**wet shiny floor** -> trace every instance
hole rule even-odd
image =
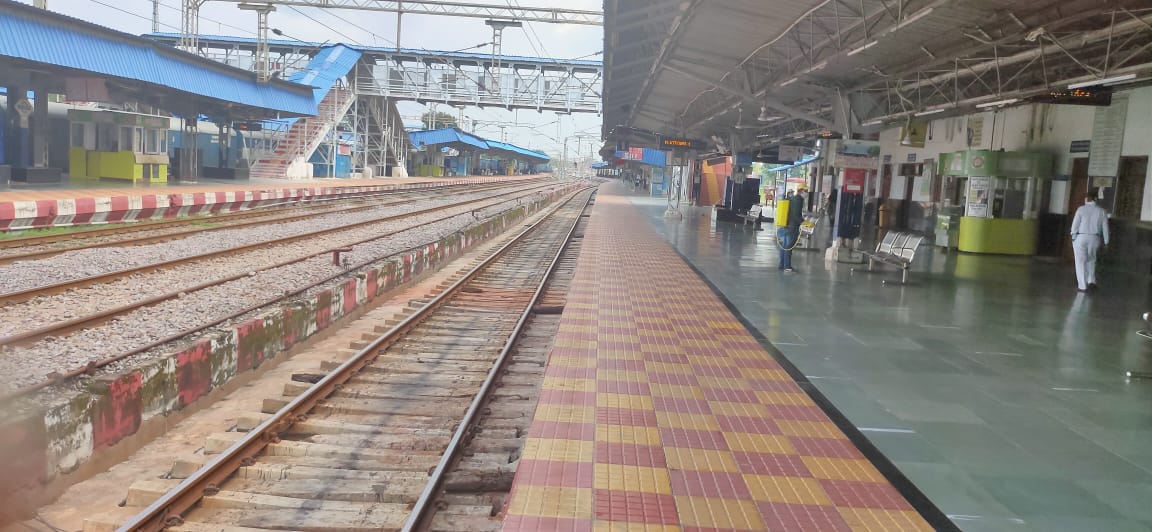
[[[1152,371],[1152,342],[1136,335],[1140,313],[1150,309],[1148,280],[1103,271],[1099,293],[1077,294],[1072,265],[1018,258],[936,253],[922,246],[910,286],[884,285],[883,279],[898,279],[898,273],[851,274],[849,264],[826,263],[822,252],[795,252],[796,275],[779,272],[772,231],[755,232],[733,224],[712,221],[708,210],[687,208],[682,219],[666,219],[664,202],[639,196],[631,198],[657,229],[930,498],[964,530],[1152,531],[1152,380],[1127,380],[1125,370]]]

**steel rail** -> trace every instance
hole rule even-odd
[[[415,532],[428,516],[432,501],[440,487],[444,477],[462,449],[464,441],[478,413],[488,398],[488,393],[502,370],[516,342],[532,314],[546,287],[554,270],[568,247],[582,217],[577,215],[564,237],[564,241],[549,263],[546,270],[528,303],[508,337],[508,339],[453,435],[443,456],[437,465],[424,489],[414,504],[408,519],[401,532]],[[595,197],[594,193],[589,195],[581,210],[582,214]]]
[[[275,245],[280,245],[379,223],[384,223],[413,217],[443,209],[462,207],[526,191],[518,191],[410,212],[346,225],[303,233],[277,239],[265,241],[154,263],[76,279],[67,280],[22,290],[0,294],[0,302],[7,304],[24,302],[39,296],[50,295],[72,288],[94,284],[134,274],[147,273],[166,268]],[[545,188],[552,184],[544,184],[525,189],[530,190]]]
[[[181,288],[162,294],[113,308],[19,333],[0,337],[0,346],[9,345],[24,345],[51,335],[58,335],[72,331],[82,327],[103,323],[112,318],[140,308],[180,297],[184,295],[243,278],[248,277],[253,273],[258,273],[287,266],[332,253],[332,249],[315,253],[312,253],[243,272],[218,278],[189,287]],[[340,247],[353,247],[414,230],[419,226],[403,228],[356,241],[340,245]],[[455,213],[427,223],[436,223],[464,215],[466,213]],[[531,194],[524,194],[518,197],[493,199],[494,204],[523,198]],[[345,270],[340,273],[346,273],[350,270]]]
[[[209,217],[191,215],[174,219],[151,220],[145,221],[111,222],[102,227],[87,229],[76,226],[77,230],[73,232],[48,235],[33,235],[0,240],[0,250],[61,242],[94,237],[159,229],[207,220],[242,219],[269,214],[261,211],[279,207],[290,209],[305,209],[312,205],[351,199],[362,199],[406,193],[450,189],[467,188],[471,185],[482,185],[513,184],[523,181],[534,181],[533,179],[512,181],[473,181],[455,182],[435,187],[400,185],[406,187],[370,192],[363,192],[353,196],[315,196],[292,198],[281,198],[285,201],[258,205],[238,211],[214,214]],[[5,230],[1,232],[35,231],[43,228],[20,228]]]
[[[27,396],[38,391],[80,376],[93,374],[96,370],[167,344],[175,342],[265,307],[289,300],[313,289],[375,263],[388,260],[392,257],[425,247],[425,243],[394,253],[388,257],[367,260],[287,294],[251,305],[210,322],[172,334],[143,346],[77,367],[64,373],[51,373],[41,382],[16,389],[0,395],[0,404]],[[56,335],[99,321],[114,317],[113,311],[123,314],[144,306],[175,297],[174,294],[202,289],[206,285],[219,284],[218,280],[140,302],[135,304],[72,320],[26,333],[0,338],[0,345],[20,343],[36,336]],[[280,266],[313,258],[317,254],[285,263]],[[409,228],[376,238],[381,238],[413,229]],[[232,280],[248,276],[245,274],[233,276]],[[455,232],[463,233],[467,228]]]
[[[224,222],[210,227],[195,227],[157,235],[100,242],[11,254],[0,255],[0,265],[20,260],[31,260],[48,257],[71,251],[128,245],[137,246],[169,241],[192,235],[220,230],[240,228],[269,223],[284,223],[333,214],[349,213],[402,204],[426,196],[418,196],[381,203],[315,211],[276,217],[277,212],[258,212],[253,209],[242,212],[206,217],[193,217],[170,222],[172,226],[193,225],[199,222]],[[309,210],[312,205],[321,202],[368,200],[382,197],[399,196],[412,192],[437,192],[447,188],[457,190],[457,184],[449,187],[426,188],[333,198],[308,202],[309,206],[291,207],[292,210]],[[126,233],[135,233],[156,229],[164,229],[164,227],[119,226],[68,234],[75,240]],[[465,193],[492,190],[541,181],[537,179],[514,182],[503,182],[459,189]],[[41,242],[26,243],[19,246],[9,246],[5,249],[47,244],[70,239],[60,239]],[[227,223],[233,219],[240,220],[236,223]],[[330,207],[333,205],[318,205],[322,207]],[[33,239],[50,237],[28,237]]]
[[[258,454],[269,444],[279,441],[279,435],[314,408],[375,359],[382,350],[394,344],[446,303],[470,282],[532,233],[576,196],[579,190],[551,210],[547,214],[501,247],[418,310],[374,340],[242,437],[120,527],[117,532],[153,532],[182,523],[182,516],[202,499],[207,491],[217,490],[238,469],[253,462]]]

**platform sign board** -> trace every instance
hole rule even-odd
[[[790,145],[781,145],[779,148],[779,154],[778,159],[782,161],[793,162],[801,160],[803,158],[804,150],[802,146]]]

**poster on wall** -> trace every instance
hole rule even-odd
[[[844,193],[852,193],[856,194],[863,193],[867,175],[865,170],[861,169],[844,169],[842,189]]]
[[[968,201],[965,215],[970,217],[987,218],[989,213],[988,209],[990,192],[990,186],[991,178],[987,177],[973,176],[969,178],[968,187]]]

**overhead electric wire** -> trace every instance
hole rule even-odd
[[[251,35],[256,35],[256,32],[251,30],[232,25],[221,21],[202,16],[200,16],[200,19],[206,21],[215,23],[221,26],[238,30]],[[178,12],[182,12],[182,8],[170,5],[160,1],[160,5]],[[161,24],[178,30],[182,29],[168,24],[161,23]],[[152,20],[149,17],[148,20]]]
[[[106,3],[100,0],[88,0],[94,3],[113,9],[119,12],[139,18],[143,19],[150,22],[152,21],[151,17],[146,16],[126,10],[117,6]],[[168,24],[162,24],[165,26],[175,29],[179,30],[180,29]]]
[[[348,40],[350,43],[362,46],[364,45],[362,43],[340,31],[328,25],[314,17],[300,10],[293,6],[285,6],[293,11],[309,19]]]

